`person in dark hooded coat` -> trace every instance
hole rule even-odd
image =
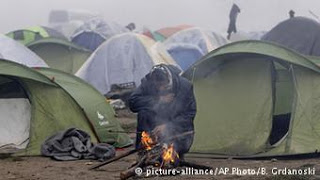
[[[230,40],[231,34],[232,32],[237,33],[236,22],[238,14],[239,12],[240,14],[240,8],[235,4],[234,3],[230,11],[229,16],[229,24],[227,32],[228,33],[227,38],[229,40]]]
[[[166,138],[183,133],[192,132],[191,134],[174,140],[174,147],[181,157],[182,156],[189,151],[193,141],[194,132],[194,126],[193,121],[196,114],[196,103],[191,82],[183,77],[179,76],[180,70],[174,66],[161,64],[153,67],[151,71],[141,80],[141,84],[132,94],[129,100],[129,106],[132,112],[138,112],[138,120],[137,131],[140,132],[144,131],[153,133],[162,138]],[[141,147],[141,134],[138,134],[136,140],[136,148]]]

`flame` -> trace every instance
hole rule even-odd
[[[170,144],[169,147],[166,147],[166,145],[163,149],[162,157],[163,161],[163,163],[174,163],[176,159],[179,159],[179,155],[178,154],[174,149],[174,148],[173,144]]]
[[[141,138],[141,142],[144,147],[148,150],[151,150],[152,148],[152,146],[154,143],[152,139],[148,133],[144,131],[143,131],[141,135],[142,136]]]

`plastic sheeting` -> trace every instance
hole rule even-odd
[[[94,50],[107,39],[117,34],[128,32],[129,30],[123,26],[114,22],[106,22],[100,18],[95,18],[90,20],[89,20],[77,29],[71,38],[73,42],[87,49]]]
[[[12,148],[23,149],[27,146],[29,139],[30,124],[31,114],[31,106],[28,99],[22,98],[12,98],[10,99],[0,99],[0,112],[1,116],[0,117],[0,148]]]
[[[164,50],[151,39],[145,36],[132,33],[126,33],[124,34],[115,36],[103,44],[96,50],[79,70],[76,75],[88,82],[99,90],[103,94],[108,93],[112,84],[117,84],[133,82],[138,86],[140,84],[140,80],[147,74],[153,65],[161,63],[170,64],[176,64],[167,53],[161,50]]]
[[[0,57],[4,59],[8,60],[31,67],[48,67],[48,66],[43,60],[30,50],[18,42],[15,41],[10,38],[0,34]]]
[[[173,43],[185,43],[194,45],[199,47],[202,51],[205,54],[212,50],[217,48],[227,43],[228,42],[226,39],[219,35],[215,33],[208,30],[203,29],[195,27],[196,28],[192,28],[186,29],[176,33],[168,38],[168,39],[164,41],[164,43],[166,47]]]

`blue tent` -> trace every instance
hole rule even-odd
[[[200,48],[196,46],[191,44],[181,43],[175,43],[177,44],[172,44],[167,47],[167,51],[181,68],[184,72],[187,69],[194,63],[199,59],[204,56],[204,54]]]
[[[106,40],[103,36],[96,32],[92,31],[86,31],[82,32],[72,38],[72,42],[82,47],[90,50],[93,51],[99,46]]]
[[[182,70],[186,70],[190,66],[196,61],[209,52],[229,42],[220,35],[207,29],[203,29],[198,27],[193,27],[191,28],[185,29],[178,32],[166,39],[163,43],[170,54],[173,58],[180,66]]]

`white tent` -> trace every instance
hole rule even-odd
[[[191,28],[185,29],[178,32],[174,34],[164,41],[164,45],[167,47],[171,45],[169,44],[176,43],[180,43],[191,44],[199,47],[202,51],[205,54],[211,51],[212,50],[217,48],[223,45],[228,43],[228,42],[225,38],[218,34],[206,29],[204,29],[197,27],[193,27]]]
[[[75,31],[71,37],[71,41],[76,44],[87,49],[93,50],[93,51],[106,40],[115,35],[118,34],[129,32],[129,30],[123,26],[115,22],[110,21],[110,22],[105,21],[101,18],[93,18],[85,22],[78,28]]]
[[[36,54],[20,43],[4,35],[0,35],[0,58],[8,60],[13,61],[17,63],[25,65],[29,67],[48,67],[48,65],[38,56]]]
[[[75,31],[72,37],[72,38],[83,32],[91,32],[91,31],[95,32],[99,34],[106,39],[114,35],[122,33],[129,32],[129,31],[126,27],[121,25],[117,23],[112,21],[108,22],[102,19],[97,17],[98,18],[93,18],[84,22],[84,24]]]
[[[170,56],[159,43],[156,43],[151,39],[143,35],[132,33],[126,33],[114,36],[105,42],[93,53],[82,67],[78,71],[76,75],[88,82],[98,89],[103,94],[108,93],[112,84],[130,83],[134,82],[137,87],[140,83],[141,79],[147,74],[153,65],[162,63],[167,64],[176,64]]]

